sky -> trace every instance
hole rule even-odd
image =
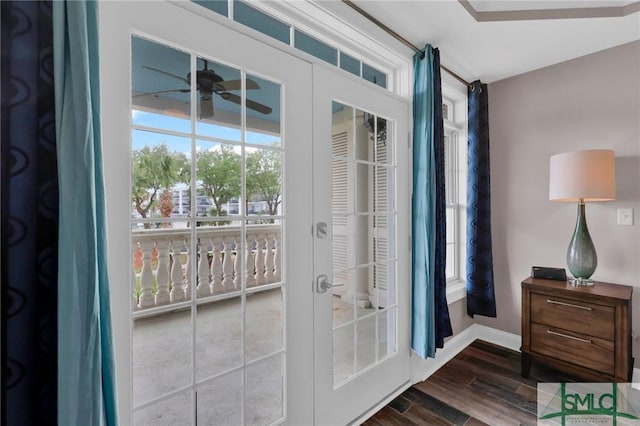
[[[151,113],[138,110],[132,110],[132,125],[142,126],[189,134],[191,133],[191,122],[189,118],[174,117],[167,115]],[[152,146],[165,142],[171,151],[181,152],[187,154],[191,152],[189,137],[185,137],[134,129],[132,136],[132,149],[137,150],[147,146]],[[241,133],[240,129],[196,121],[196,131],[198,135],[236,142],[241,142]],[[279,143],[280,137],[275,135],[246,131],[246,142],[251,144],[271,146],[275,143]],[[215,142],[200,140],[196,144],[214,146]]]

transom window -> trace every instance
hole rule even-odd
[[[219,14],[256,30],[274,39],[298,49],[381,87],[387,88],[387,74],[336,47],[324,42],[291,24],[285,23],[243,1],[237,0],[192,0],[192,2]]]

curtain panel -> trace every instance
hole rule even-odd
[[[423,55],[419,53],[414,56],[413,149],[412,247],[412,349],[423,358],[434,357],[436,348],[442,348],[445,337],[452,335],[451,327],[446,298],[446,233],[444,187],[444,140],[439,52],[428,44]]]
[[[467,314],[472,317],[476,314],[495,318],[496,312],[492,255],[490,181],[489,119],[488,114],[488,98],[487,85],[475,80],[470,86],[468,92],[468,171],[467,194],[467,259],[466,263],[467,279],[466,285],[467,293]]]
[[[55,425],[57,412],[57,288],[58,190],[54,109],[51,1],[25,2],[3,1],[0,3],[1,31],[0,95],[1,101],[1,179],[2,277],[2,415],[0,423],[8,426]]]
[[[59,330],[58,390],[59,394],[58,420],[61,425],[117,425],[114,363],[106,253],[105,204],[101,154],[98,43],[98,3],[93,1],[60,1],[53,2],[56,127],[58,146],[58,170],[60,193],[58,322]]]

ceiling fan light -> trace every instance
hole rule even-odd
[[[163,110],[163,114],[169,116],[183,119],[188,117],[187,113],[185,111],[175,108],[168,108]]]

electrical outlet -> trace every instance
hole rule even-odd
[[[619,225],[623,225],[632,226],[633,224],[633,209],[629,208],[619,208],[617,211],[617,224]]]

